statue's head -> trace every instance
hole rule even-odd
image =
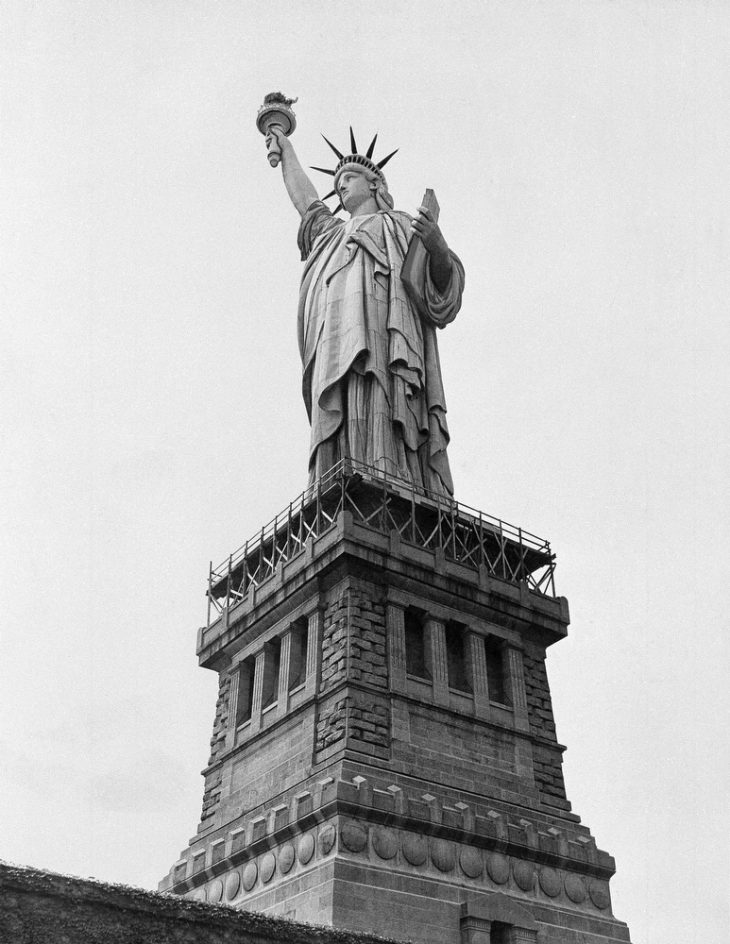
[[[362,194],[362,189],[358,184],[356,178],[366,182],[369,194],[374,198],[379,210],[393,209],[394,202],[389,193],[386,179],[380,168],[370,160],[357,153],[343,158],[336,167],[334,181],[334,186],[345,209],[350,210],[345,201],[340,186],[341,182],[353,181],[355,192],[353,199],[358,199]],[[347,189],[351,188],[346,183]]]
[[[341,203],[349,212],[353,212],[352,202],[357,198],[362,206],[363,195],[361,183],[355,188],[358,192],[349,200],[350,195],[342,193],[339,184],[346,179],[345,175],[358,175],[367,182],[368,192],[379,210],[393,209],[394,203],[388,191],[388,186],[382,169],[397,152],[397,150],[392,152],[377,162],[372,158],[377,138],[376,134],[364,155],[359,153],[353,132],[350,127],[350,152],[347,156],[339,150],[323,135],[325,141],[339,160],[334,170],[317,167],[312,168],[334,178],[334,190],[326,196],[325,200],[337,193]],[[343,195],[350,204],[349,208],[343,199]],[[365,195],[366,201],[370,197]]]

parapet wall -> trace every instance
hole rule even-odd
[[[399,944],[392,939],[293,922],[283,919],[129,887],[76,878],[0,862],[0,943],[5,944],[116,944],[139,944],[143,941],[158,944]]]

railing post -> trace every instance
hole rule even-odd
[[[212,587],[212,559],[209,564],[208,590],[207,597],[207,628],[210,628],[211,601]]]
[[[244,545],[243,567],[242,578],[242,585],[243,593],[247,594],[250,580],[250,576],[248,570],[248,539]]]
[[[550,543],[546,541],[545,545],[549,561],[549,577],[548,584],[552,596],[555,597],[556,595],[554,577],[555,563],[551,552]]]
[[[320,533],[321,523],[321,477],[317,477],[316,505],[316,513],[315,522],[314,537],[318,537]]]
[[[500,545],[500,550],[502,569],[502,579],[507,579],[507,563],[505,549],[505,542],[502,522],[500,518],[499,523]]]
[[[232,571],[232,554],[229,555],[228,568],[228,573],[226,587],[226,619],[225,621],[226,629],[228,629],[230,622],[231,591]]]
[[[525,570],[524,563],[524,555],[522,533],[521,527],[518,528],[519,546],[520,551],[519,566],[517,577],[518,581],[526,580],[526,576],[523,576]]]
[[[411,494],[411,541],[415,546],[416,542],[416,524],[415,520],[416,516],[415,488],[412,483],[410,488]]]
[[[487,566],[486,561],[486,555],[484,549],[483,526],[482,512],[480,510],[479,515],[479,549],[480,547],[478,566],[482,565]]]
[[[452,557],[454,561],[458,560],[457,554],[455,530],[456,526],[456,520],[454,506],[452,503],[450,516],[451,520],[451,526],[452,548]]]
[[[276,566],[277,535],[278,517],[278,512],[275,516],[273,526],[272,544],[271,561],[271,573],[275,572]]]

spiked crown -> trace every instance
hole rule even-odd
[[[346,156],[338,149],[323,135],[322,136],[327,144],[339,159],[334,169],[328,169],[312,166],[313,169],[332,177],[336,178],[341,169],[348,164],[356,164],[368,170],[377,176],[387,188],[387,182],[381,168],[397,153],[397,149],[389,154],[384,158],[376,162],[372,158],[378,135],[375,135],[367,150],[365,155],[359,154],[352,128],[350,126],[350,144],[352,153]],[[338,190],[334,189],[323,197],[323,201],[337,195]],[[337,213],[343,206],[339,201],[333,212]]]

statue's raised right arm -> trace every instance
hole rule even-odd
[[[272,138],[277,141],[281,154],[281,163],[284,182],[291,200],[300,215],[304,216],[306,211],[319,197],[315,187],[310,179],[303,169],[290,140],[278,126],[273,126],[266,138],[267,148]]]

